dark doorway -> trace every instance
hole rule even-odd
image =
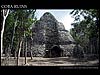
[[[53,46],[50,50],[50,57],[61,57],[62,56],[62,52],[63,50],[58,46]]]

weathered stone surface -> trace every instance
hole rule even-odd
[[[59,31],[59,33],[60,36],[59,37],[61,44],[66,44],[69,43],[67,44],[74,42],[75,42],[71,35],[70,34],[67,30],[63,30]]]
[[[63,51],[63,54],[61,55],[66,56],[70,54],[71,54],[72,51],[74,47],[74,44],[73,43],[75,42],[73,38],[67,30],[66,31],[64,25],[60,22],[58,22],[52,14],[48,12],[47,12],[40,18],[41,19],[37,21],[34,25],[32,29],[33,33],[33,41],[34,45],[33,54],[35,54],[35,56],[44,56],[46,55],[46,51],[48,51],[50,55],[50,53],[50,51],[54,49],[51,47],[55,47],[55,45],[57,46],[56,49],[57,47],[60,51],[60,47]],[[53,52],[51,52],[52,53],[54,52],[55,54],[54,50]],[[44,45],[46,46],[43,46]]]
[[[41,56],[45,55],[45,45],[34,45],[33,50],[33,56]]]
[[[75,46],[75,44],[66,44],[68,45],[64,44],[66,45],[60,45],[60,48],[64,49],[63,50],[63,56],[71,55],[72,57],[73,53],[73,50]]]
[[[58,30],[65,30],[65,28],[63,24],[64,23],[58,22]]]

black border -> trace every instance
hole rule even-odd
[[[30,8],[42,9],[46,8],[44,9],[67,9],[65,8],[69,9],[73,9],[72,8],[76,9],[80,9],[78,8],[82,9],[97,8],[99,9],[99,3],[98,5],[99,1],[98,0],[96,1],[90,0],[92,1],[88,0],[82,0],[84,1],[80,0],[1,0],[0,4],[1,2],[1,6],[2,4],[5,5],[5,4],[8,5],[19,5],[17,4],[22,5],[27,5],[28,7],[28,8],[32,9]]]
[[[99,9],[99,6],[98,1],[88,1],[90,2],[86,1],[75,1],[77,0],[73,1],[67,0],[66,1],[58,0],[57,1],[53,0],[54,1],[50,0],[45,0],[47,1],[40,0],[42,1],[38,0],[40,1],[34,0],[36,1],[31,0],[27,0],[27,2],[24,0],[1,0],[1,5],[27,5],[27,9],[33,9],[31,8],[38,9],[91,9],[89,8]],[[60,67],[50,66],[52,67],[48,67],[42,66],[44,67],[35,66],[37,67],[31,66],[26,67],[28,66],[10,66],[4,67],[6,66],[0,66],[0,73],[5,74],[9,74],[7,73],[15,75],[13,74],[31,74],[29,73],[34,74],[41,74],[41,72],[43,73],[47,73],[49,74],[55,72],[55,74],[62,74],[60,75],[67,74],[65,75],[72,74],[77,75],[78,73],[82,74],[86,74],[88,72],[92,74],[93,72],[93,74],[97,74],[98,71],[99,73],[99,69],[95,68],[90,69],[88,68],[89,69],[84,68],[86,69],[82,68],[80,69],[76,68],[78,69],[72,68],[74,69],[70,68],[70,69],[65,66]]]

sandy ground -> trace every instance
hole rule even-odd
[[[37,57],[33,57],[32,61],[31,58],[32,57],[27,57],[27,64],[25,64],[24,60],[25,62],[25,58],[21,57],[20,56],[19,62],[19,66],[97,66],[99,62],[99,60],[88,61],[81,59],[80,60],[73,58],[64,57],[50,58]],[[13,58],[15,57],[10,57],[10,59],[8,63],[9,63],[9,66],[16,66],[16,59]],[[2,59],[1,64],[1,66],[4,66],[4,62],[3,59],[5,58],[0,58]]]

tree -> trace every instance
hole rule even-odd
[[[98,24],[99,16],[98,18],[99,13],[98,15],[98,9],[91,9],[87,10],[77,9],[78,10],[74,10],[69,14],[73,14],[73,15],[75,19],[74,23],[72,23],[72,26],[75,28],[72,28],[70,32],[71,32],[72,35],[78,44],[79,43],[84,49],[84,51],[87,55],[88,53],[91,54],[98,54],[99,47],[98,46],[99,42],[98,44],[99,34],[98,36],[99,32]],[[80,18],[83,17],[83,19]]]
[[[1,55],[2,57],[3,47],[3,37],[5,25],[5,22],[7,18],[9,13],[9,9],[3,9],[2,11],[3,19],[3,23],[1,33]]]
[[[15,58],[17,54],[17,62],[16,62],[18,66],[18,64],[19,60],[18,62],[20,55],[20,53],[22,49],[22,44],[26,42],[25,40],[27,37],[26,36],[32,37],[30,36],[31,32],[30,34],[31,30],[31,27],[33,23],[34,23],[36,19],[33,18],[35,18],[34,15],[34,14],[36,10],[32,9],[27,10],[23,10],[17,9],[19,10],[10,10],[9,15],[6,20],[5,25],[4,35],[3,40],[4,44],[3,42],[4,47],[3,48],[5,53],[6,51],[6,54],[9,47],[9,51],[10,53],[8,53],[11,57],[10,52],[12,54],[14,55],[15,52]]]
[[[19,18],[21,23],[21,26],[19,27],[20,33],[23,33],[21,35],[20,38],[22,38],[21,40],[23,40],[24,44],[26,42],[26,47],[25,47],[26,49],[25,49],[25,64],[26,64],[26,61],[27,60],[26,57],[27,57],[27,36],[29,36],[30,28],[33,22],[35,21],[32,18],[34,18],[34,13],[35,13],[35,10],[19,10],[19,15],[21,15],[22,14],[23,16],[19,16],[20,18]],[[19,51],[18,50],[19,54],[18,54],[18,58],[20,56],[20,51],[21,51],[21,45]],[[25,41],[26,38],[26,41]],[[32,15],[30,16],[30,15]],[[25,42],[24,41],[25,41]],[[21,43],[21,42],[20,43]],[[22,45],[22,44],[21,44]]]

